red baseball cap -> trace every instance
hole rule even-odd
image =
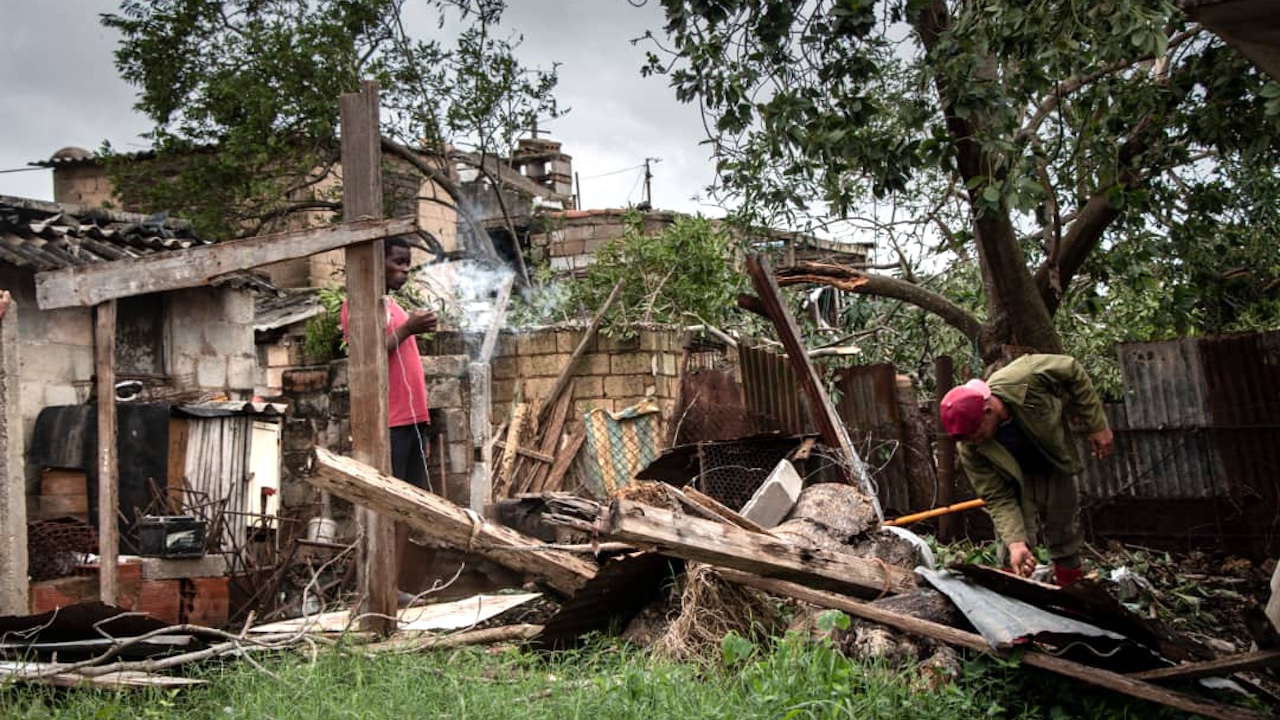
[[[991,390],[985,382],[979,379],[973,379],[960,386],[952,388],[943,398],[939,407],[940,416],[943,428],[951,437],[966,436],[976,432],[982,423],[985,403],[991,395]]]

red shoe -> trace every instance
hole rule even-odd
[[[1068,567],[1054,563],[1053,567],[1056,584],[1060,587],[1066,587],[1082,579],[1084,574],[1083,567]]]

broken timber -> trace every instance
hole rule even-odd
[[[905,632],[935,639],[957,647],[998,655],[982,636],[953,627],[890,611],[833,594],[819,591],[793,583],[777,581],[734,570],[719,570],[720,575],[730,581],[756,588],[777,595],[789,597],[845,612],[850,615],[880,623]],[[1213,702],[1170,690],[1127,676],[1038,652],[1024,652],[1019,662],[1093,685],[1219,720],[1261,720],[1271,715]]]
[[[139,295],[202,286],[231,273],[342,248],[354,244],[416,231],[416,218],[400,218],[389,220],[363,220],[189,248],[185,252],[150,255],[131,260],[94,264],[36,273],[37,306],[44,310],[81,306],[94,306],[106,301]]]
[[[399,520],[431,537],[486,558],[515,571],[535,575],[548,586],[565,595],[571,595],[596,573],[596,565],[571,554],[551,549],[534,552],[521,549],[542,544],[537,540],[505,527],[490,524],[471,511],[465,510],[438,496],[377,471],[366,465],[317,447],[314,452],[316,474],[306,479],[315,486],[384,515]]]
[[[774,578],[785,579],[862,598],[871,598],[909,591],[916,587],[916,576],[912,571],[875,560],[827,550],[798,548],[771,537],[730,525],[678,514],[641,503],[618,499],[610,507],[607,518],[599,517],[596,523],[600,535],[626,542],[656,546],[663,554]],[[555,500],[549,500],[549,505],[556,506]]]
[[[816,423],[824,443],[840,451],[844,462],[839,464],[837,470],[846,482],[859,485],[871,500],[878,519],[883,519],[883,514],[866,466],[858,454],[813,365],[803,344],[799,328],[787,307],[768,261],[761,254],[747,257],[747,269],[758,298],[740,295],[739,304],[745,308],[762,314],[772,322],[787,353],[787,358],[794,368],[801,388],[809,400]]]

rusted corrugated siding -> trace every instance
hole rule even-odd
[[[750,411],[774,419],[783,433],[796,435],[814,431],[811,415],[801,397],[798,381],[794,372],[783,355],[762,348],[749,348],[740,344],[739,355],[744,401]]]
[[[1186,340],[1123,344],[1118,349],[1125,391],[1125,405],[1130,429],[1161,430],[1175,428],[1201,428],[1208,424],[1209,416],[1203,388],[1201,367],[1195,339]]]
[[[902,419],[896,395],[896,370],[892,365],[883,363],[848,367],[837,370],[837,384],[840,394],[836,409],[847,429],[854,447],[871,469],[873,479],[882,507],[904,513],[910,508],[906,466],[904,458]]]
[[[1206,498],[1215,496],[1217,483],[1213,452],[1209,434],[1201,428],[1148,429],[1131,427],[1126,419],[1124,405],[1110,405],[1106,409],[1110,424],[1115,433],[1115,452],[1105,460],[1089,458],[1090,449],[1086,434],[1076,434],[1077,448],[1085,466],[1080,478],[1081,493],[1088,498],[1105,499],[1120,496],[1155,498]]]
[[[1253,498],[1275,505],[1280,498],[1280,332],[1270,332],[1208,337],[1198,341],[1210,416],[1209,426],[1223,482],[1232,497],[1248,499]]]

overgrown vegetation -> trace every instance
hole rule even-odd
[[[735,300],[745,278],[735,270],[735,246],[729,231],[717,222],[701,216],[682,216],[660,232],[648,232],[641,212],[631,208],[624,217],[624,233],[595,254],[594,261],[582,279],[554,282],[541,275],[542,287],[512,318],[513,322],[527,321],[536,316],[559,320],[590,317],[600,309],[619,281],[625,284],[603,321],[601,333],[623,337],[633,336],[642,324],[690,325],[709,324],[718,327],[740,324]]]
[[[416,717],[649,720],[653,718],[718,719],[757,718],[828,718],[969,720],[973,718],[1184,718],[1183,714],[1104,692],[1082,692],[1078,684],[990,658],[970,661],[958,683],[933,689],[912,683],[912,673],[852,662],[826,641],[810,642],[794,634],[769,646],[755,646],[736,636],[726,637],[721,662],[712,666],[660,662],[628,646],[602,641],[580,651],[538,655],[522,651],[477,649],[365,658],[353,647],[346,651],[322,650],[314,658],[293,655],[264,659],[262,669],[243,661],[205,666],[198,674],[210,684],[193,689],[116,692],[9,686],[0,691],[0,715],[14,719],[112,720],[117,718],[282,720],[353,717],[370,719]]]

